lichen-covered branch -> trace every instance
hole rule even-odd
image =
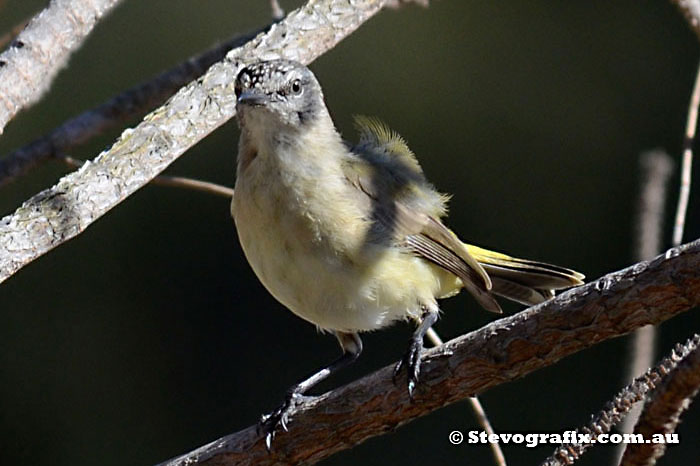
[[[0,159],[0,187],[19,175],[23,174],[39,163],[53,157],[60,156],[70,149],[86,142],[91,138],[129,119],[141,114],[161,104],[179,88],[203,74],[210,65],[223,59],[228,51],[235,47],[239,47],[259,34],[262,30],[233,38],[160,74],[153,79],[125,91],[94,108],[84,112],[66,121],[46,135],[22,147]]]
[[[290,13],[286,18],[244,45],[229,52],[226,59],[213,65],[203,76],[178,91],[167,103],[150,114],[135,128],[126,130],[110,149],[76,171],[64,177],[54,186],[30,198],[12,214],[0,220],[0,283],[31,261],[80,233],[94,221],[156,176],[188,149],[235,114],[235,94],[233,88],[235,76],[246,60],[278,58],[282,57],[308,63],[331,48],[381,9],[387,0],[311,0],[304,6]]]
[[[18,36],[7,50],[0,55],[0,134],[2,134],[5,126],[19,111],[38,100],[50,86],[56,74],[67,62],[72,52],[76,51],[99,20],[122,0],[52,0],[49,6],[36,16]]]
[[[278,433],[269,454],[254,426],[222,438],[162,465],[173,466],[204,463],[208,465],[257,465],[314,463],[372,437],[387,433],[408,422],[444,406],[510,381],[552,364],[569,355],[611,338],[621,336],[647,324],[657,324],[679,313],[700,305],[700,239],[653,259],[605,276],[596,281],[568,291],[547,302],[493,323],[424,353],[420,383],[413,402],[409,400],[404,385],[392,383],[393,366],[389,366],[350,384],[322,395],[297,407],[291,417],[288,433]]]

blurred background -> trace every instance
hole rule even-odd
[[[406,138],[436,187],[453,195],[449,223],[466,241],[578,269],[592,279],[634,263],[635,220],[639,188],[639,154],[663,147],[679,162],[688,102],[698,62],[698,42],[674,7],[666,0],[535,0],[507,2],[439,0],[426,9],[414,6],[381,13],[313,64],[336,124],[346,138],[353,141],[352,114],[378,115]],[[155,464],[252,424],[281,401],[286,388],[340,353],[335,339],[287,312],[261,286],[242,256],[226,198],[180,189],[148,185],[91,226],[85,233],[39,259],[0,286],[0,443],[6,464]],[[44,134],[68,118],[233,35],[253,30],[271,21],[268,1],[130,0],[101,22],[40,103],[12,120],[0,142],[0,157]],[[558,432],[582,425],[626,384],[626,338],[603,343],[481,397],[497,432]],[[466,402],[455,404],[327,460],[326,465],[435,464],[493,464],[486,445],[450,445],[450,431],[479,429]],[[181,157],[166,173],[234,185],[237,126],[232,120]],[[365,352],[354,367],[320,387],[324,391],[398,360],[413,327],[400,325],[364,336]],[[26,198],[54,184],[69,168],[51,161],[0,189],[0,216],[12,213]],[[465,294],[443,302],[444,316],[435,327],[445,340],[477,328],[494,319]],[[692,406],[679,429],[681,445],[673,446],[659,464],[691,464],[700,456],[700,407]],[[660,326],[659,351],[663,355],[698,329],[699,317],[691,311]],[[47,0],[6,0],[0,3],[0,34],[46,6]],[[554,450],[550,445],[531,449],[516,445],[503,447],[510,464],[537,464]],[[685,241],[700,237],[700,187],[692,188]],[[113,142],[123,127],[71,152],[75,158],[91,159]],[[610,464],[614,448],[597,446],[581,459],[583,465]],[[678,183],[677,170],[671,182],[665,228],[665,245],[669,244]],[[288,11],[302,2],[282,1]]]

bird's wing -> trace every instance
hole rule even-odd
[[[358,117],[356,121],[360,134],[360,143],[351,149],[351,155],[344,162],[344,174],[349,183],[368,198],[371,211],[370,218],[372,225],[369,240],[379,243],[387,243],[402,248],[439,266],[460,278],[464,286],[479,302],[486,309],[495,312],[501,312],[500,307],[489,291],[492,286],[489,276],[456,235],[439,220],[445,214],[447,197],[440,194],[428,183],[415,157],[401,137],[377,120]]]

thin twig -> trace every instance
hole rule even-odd
[[[474,414],[477,421],[487,435],[495,434],[495,432],[478,397],[476,396],[468,397]],[[494,442],[489,442],[489,443],[496,466],[505,466],[507,465],[505,457],[501,448],[500,443]],[[435,347],[442,346],[443,342],[438,333],[431,326],[426,334],[426,335],[433,345]]]
[[[659,323],[700,304],[700,239],[648,262],[641,263],[565,292],[548,301],[514,315],[497,320],[480,329],[457,338],[437,348],[431,348],[422,355],[421,380],[412,402],[404,387],[392,383],[393,365],[295,406],[290,413],[289,432],[278,432],[270,454],[256,425],[215,441],[188,454],[164,463],[169,466],[201,463],[227,465],[311,464],[375,436],[390,432],[416,418],[455,402],[519,378],[605,340],[623,335],[643,325]]]
[[[190,189],[217,195],[223,197],[232,198],[234,191],[233,189],[225,186],[214,183],[184,177],[160,175],[153,179],[153,183],[158,185],[167,186]]]
[[[700,67],[699,65],[694,86],[689,105],[685,137],[683,144],[683,155],[680,190],[672,241],[674,247],[681,244],[683,235],[689,199],[691,182],[692,162],[693,157],[692,148],[694,141],[696,132],[698,116],[698,107],[700,104]]]
[[[575,432],[590,435],[592,440],[598,435],[608,433],[632,407],[634,403],[640,401],[663,380],[669,372],[676,368],[677,364],[694,351],[700,339],[698,334],[687,342],[685,346],[678,345],[676,349],[656,366],[647,370],[645,374],[637,378],[630,384],[618,393],[614,399],[610,402],[585,426]],[[573,464],[588,449],[597,443],[593,442],[589,443],[574,443],[564,444],[557,448],[553,454],[543,462],[541,466],[563,466]]]
[[[216,195],[230,199],[233,195],[234,191],[233,189],[225,186],[210,182],[203,181],[185,177],[160,175],[151,180],[152,184],[157,185],[182,188],[194,190]],[[60,159],[73,168],[81,168],[86,162],[69,156],[62,156]]]

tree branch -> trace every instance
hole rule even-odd
[[[700,105],[700,64],[697,69],[696,78],[689,105],[685,136],[683,144],[683,155],[681,169],[681,179],[679,197],[677,208],[672,241],[673,246],[681,245],[685,225],[687,209],[689,201],[690,189],[692,173],[692,165],[693,155],[692,148],[695,138],[697,128],[698,114],[698,108]]]
[[[306,64],[334,46],[382,8],[388,0],[358,0],[350,4],[344,0],[311,0],[304,6],[290,13],[285,19],[243,46],[230,51],[225,60],[214,65],[200,78],[184,87],[164,105],[147,116],[136,128],[125,131],[112,147],[76,171],[64,177],[54,186],[32,197],[12,214],[0,220],[0,283],[22,267],[48,251],[79,234],[93,222],[148,182],[197,142],[235,115],[235,95],[232,84],[246,60],[279,58],[293,59]]]
[[[77,50],[99,20],[122,0],[69,0],[61,1],[53,0],[47,8],[33,18],[8,49],[0,55],[0,134],[2,134],[5,126],[20,110],[37,101],[50,86],[56,74],[67,62],[73,51]]]
[[[679,361],[683,361],[695,349],[700,338],[697,334],[682,345],[678,345],[674,351],[655,366],[651,367],[643,374],[637,377],[623,389],[595,415],[587,425],[576,430],[573,438],[578,438],[578,433],[587,434],[593,439],[600,434],[608,434],[615,425],[631,411],[632,407],[642,400],[654,389],[665,380],[669,373],[675,369]],[[585,443],[566,443],[558,447],[552,455],[543,462],[541,466],[560,466],[571,465],[581,457],[583,453],[596,444],[594,441]],[[652,439],[651,435],[649,435],[645,440]]]
[[[551,365],[569,355],[611,338],[620,336],[644,325],[659,323],[700,304],[700,240],[672,250],[650,262],[642,262],[561,294],[552,300],[500,320],[424,353],[421,378],[414,402],[409,400],[404,386],[392,384],[393,365],[298,406],[292,414],[288,433],[279,433],[274,440],[272,453],[268,453],[254,426],[222,438],[160,466],[196,464],[206,461],[208,465],[262,465],[286,463],[314,463],[372,437],[386,433],[431,411],[523,376],[538,369]]]
[[[674,355],[677,360],[683,358],[671,370],[657,387],[645,406],[644,410],[634,431],[635,434],[642,434],[645,439],[649,439],[655,434],[674,433],[683,412],[688,408],[700,389],[700,337],[697,335],[684,346],[677,348]],[[656,464],[656,460],[665,454],[666,443],[644,443],[628,444],[620,464],[623,466],[652,465]]]
[[[161,104],[178,89],[203,73],[214,63],[223,59],[230,49],[241,46],[270,27],[266,26],[258,31],[233,38],[160,74],[151,80],[131,88],[108,100],[95,108],[84,112],[66,121],[46,135],[16,150],[0,160],[0,187],[16,177],[28,171],[37,164],[50,158],[63,155],[66,151],[86,142],[95,136],[129,119],[141,114]]]

